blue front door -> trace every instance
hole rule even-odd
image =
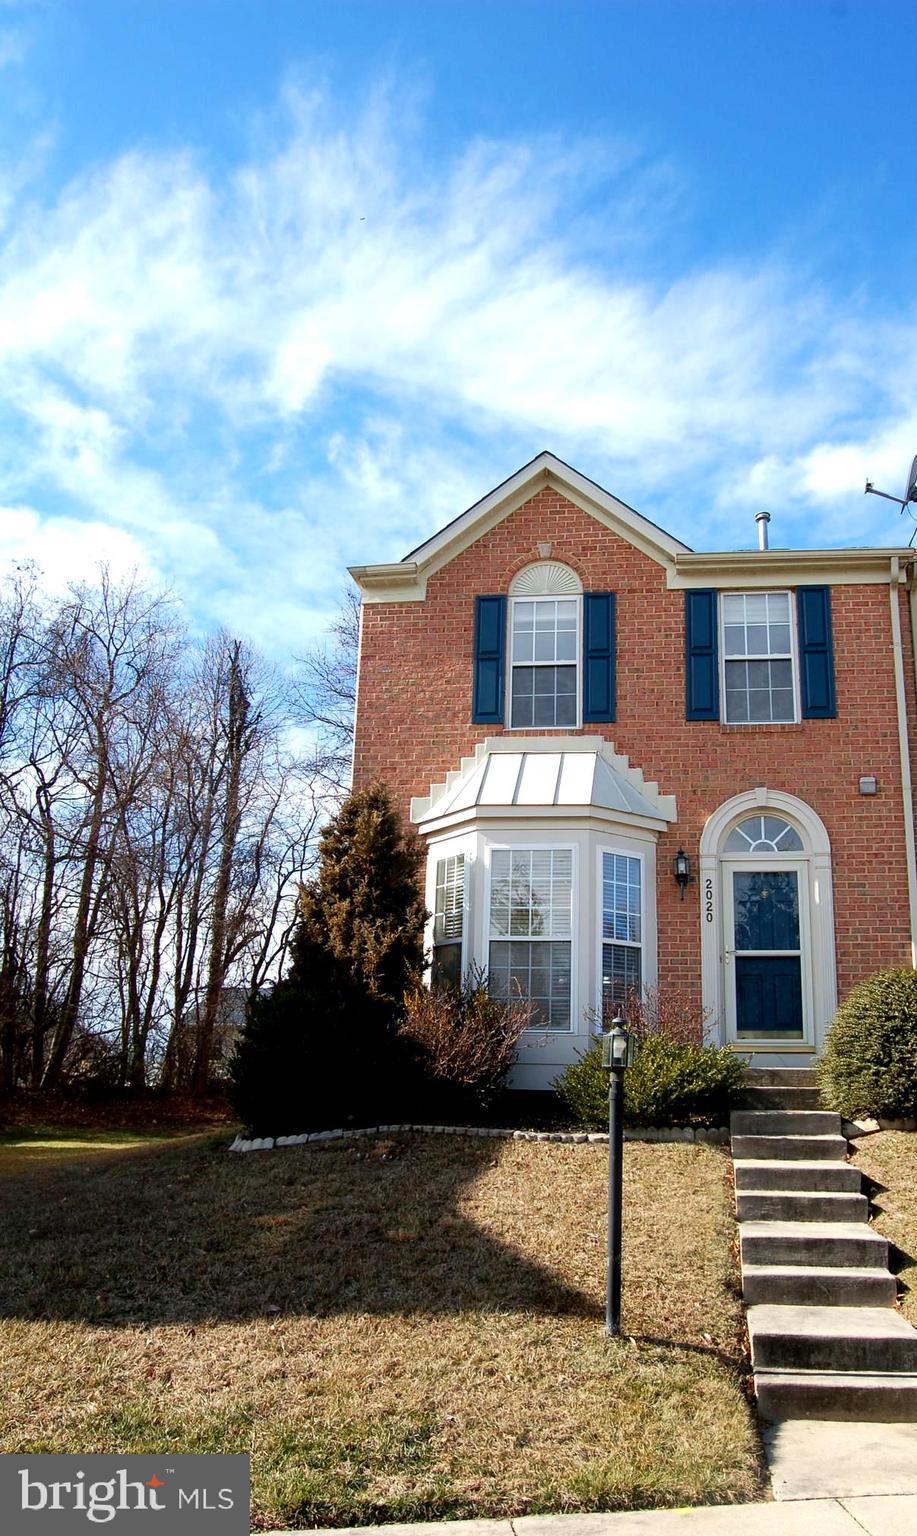
[[[804,1030],[799,877],[797,869],[731,870],[732,889],[732,954],[734,977],[735,1037],[740,1040],[803,1040]]]

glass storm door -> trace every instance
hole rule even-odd
[[[809,975],[807,934],[806,887],[803,868],[755,868],[746,860],[742,865],[727,863],[723,865],[725,934],[724,961],[726,1007],[729,1038],[738,1042],[804,1042],[807,1038]]]

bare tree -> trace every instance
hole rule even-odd
[[[225,694],[225,713],[220,720],[222,743],[220,763],[223,794],[219,810],[218,853],[210,916],[210,937],[206,985],[199,1019],[192,1082],[193,1092],[204,1093],[210,1078],[214,1032],[218,1006],[230,958],[227,944],[230,885],[241,825],[244,770],[257,742],[261,718],[246,687],[248,666],[243,662],[241,642],[224,640],[220,648],[217,684]]]
[[[103,570],[98,589],[77,588],[58,604],[42,603],[26,579],[0,590],[0,1086],[8,1090],[24,1079],[53,1089],[90,1062],[117,1083],[138,1088],[152,1079],[207,1087],[222,1006],[229,992],[254,991],[278,974],[292,928],[296,890],[309,866],[327,784],[314,753],[295,750],[302,733],[283,681],[239,641],[221,634],[199,648],[190,643],[172,602],[130,582],[118,586]]]
[[[107,882],[123,818],[153,767],[151,748],[164,697],[164,679],[173,651],[173,629],[166,617],[167,600],[144,592],[131,583],[116,588],[103,568],[98,594],[79,587],[49,625],[44,684],[54,698],[63,700],[74,726],[68,766],[82,802],[68,856],[81,867],[73,922],[69,977],[44,1072],[43,1087],[57,1086],[79,1016],[87,962],[103,909]]]
[[[339,612],[328,628],[328,640],[316,643],[299,660],[299,671],[295,679],[295,700],[300,721],[313,733],[316,766],[330,789],[339,796],[348,789],[351,777],[353,734],[360,635],[360,598],[355,588],[349,587],[343,592]]]

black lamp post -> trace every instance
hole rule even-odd
[[[623,1072],[629,1064],[631,1039],[624,1025],[624,1020],[619,1013],[603,1033],[602,1064],[609,1073],[608,1249],[607,1258],[606,1334],[616,1337],[620,1332],[621,1290],[623,1134]]]

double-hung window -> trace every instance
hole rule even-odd
[[[631,989],[639,989],[642,984],[642,907],[641,862],[639,858],[604,850],[602,856],[602,916],[601,943],[603,1008],[609,1005],[622,1003]]]
[[[573,923],[573,850],[568,848],[494,850],[491,857],[489,928],[489,979],[492,996],[506,1000],[520,999],[532,1004],[531,1026],[567,1030],[571,1028],[571,971]]]
[[[460,985],[462,973],[462,956],[465,860],[462,853],[437,860],[435,874],[433,945],[431,969],[431,981],[433,985]]]
[[[510,725],[514,728],[576,727],[578,720],[578,658],[581,603],[577,597],[513,598],[511,608]]]
[[[794,681],[794,643],[790,596],[788,592],[758,592],[745,594],[723,594],[721,606],[722,616],[725,719],[727,723],[791,723],[797,719],[796,696]]]

